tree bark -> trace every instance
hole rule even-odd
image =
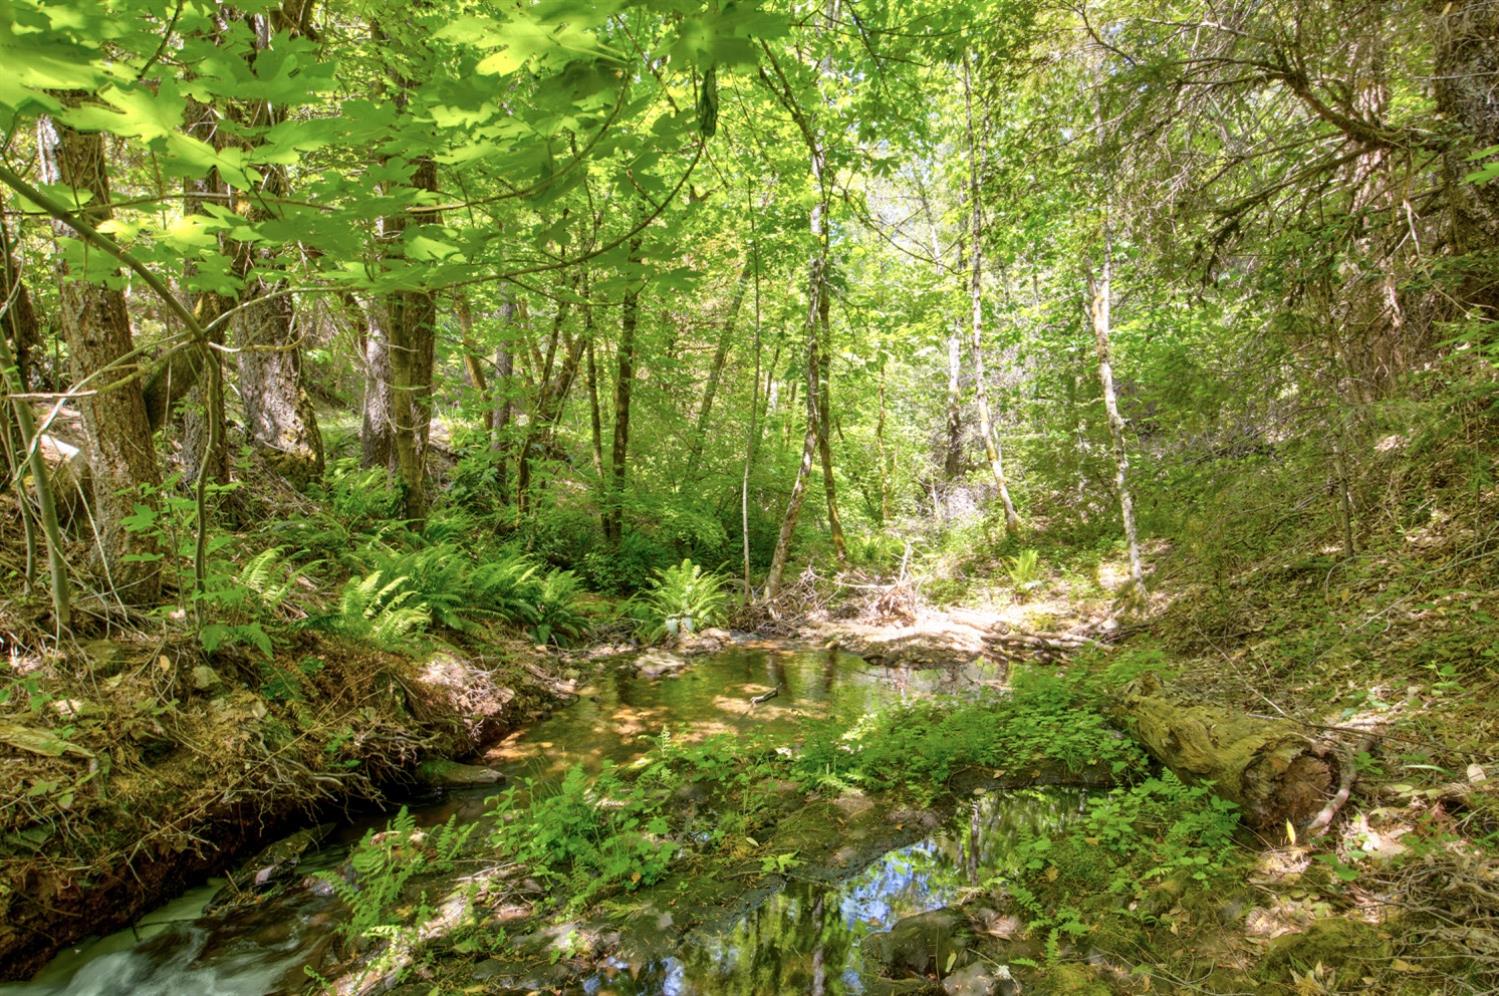
[[[693,474],[697,468],[706,439],[709,420],[722,374],[732,342],[735,323],[751,277],[752,262],[746,262],[737,281],[718,339],[697,415],[687,465],[689,475]]]
[[[1189,705],[1161,696],[1158,684],[1147,679],[1127,689],[1118,713],[1127,731],[1158,760],[1187,781],[1211,783],[1217,793],[1240,806],[1245,824],[1262,831],[1283,830],[1287,824],[1302,829],[1320,812],[1339,784],[1339,764],[1334,754],[1310,740],[1295,723],[1254,718],[1240,712],[1207,705]]]
[[[1463,179],[1476,166],[1468,158],[1473,152],[1499,145],[1499,103],[1495,99],[1495,81],[1499,76],[1499,5],[1490,0],[1435,1],[1435,50],[1433,88],[1438,111],[1466,134],[1468,142],[1458,144],[1446,154],[1446,184],[1452,222],[1452,239],[1460,253],[1484,249],[1499,243],[1499,183],[1471,184]],[[1471,291],[1489,307],[1499,306],[1499,291],[1495,291],[1490,270],[1485,266],[1475,277]]]
[[[54,617],[59,634],[71,629],[71,589],[51,481],[37,436],[37,429],[29,402],[12,395],[26,391],[21,378],[18,360],[11,351],[5,335],[0,334],[0,388],[7,394],[14,423],[17,448],[14,476],[19,496],[21,484],[21,463],[25,466],[36,502],[36,516],[44,533]],[[29,521],[30,510],[23,507],[22,514]],[[0,301],[0,308],[8,309],[6,301]]]
[[[188,402],[183,421],[183,462],[186,480],[193,481],[206,472],[209,482],[223,484],[229,482],[231,467],[226,428],[226,415],[222,391],[209,390],[203,382],[202,374],[208,363],[221,363],[210,347],[195,344],[185,352],[193,354],[192,383],[184,388]],[[184,181],[184,212],[188,214],[207,214],[208,203],[221,203],[227,188],[214,170],[207,177]],[[191,293],[191,306],[200,324],[209,330],[212,343],[223,345],[223,326],[213,325],[233,304],[228,298],[209,290]],[[192,101],[189,106],[189,130],[205,141],[216,142],[217,123],[210,108]],[[190,262],[185,269],[185,277],[191,280],[197,269]],[[148,399],[148,412],[153,408]]]
[[[1098,276],[1089,268],[1087,279],[1090,302],[1090,316],[1094,335],[1099,378],[1110,435],[1115,467],[1114,486],[1119,503],[1128,550],[1131,581],[1138,588],[1143,588],[1143,578],[1132,496],[1128,480],[1129,465],[1124,435],[1124,422],[1119,411],[1111,364],[1111,300],[1112,254],[1111,237],[1106,219],[1104,227],[1103,261]]]
[[[405,518],[419,526],[426,518],[428,503],[425,463],[430,433],[436,326],[436,300],[431,290],[403,290],[392,293],[387,300],[389,347],[387,355],[391,376],[391,422],[394,454],[402,487]],[[398,247],[408,229],[438,223],[436,212],[401,213],[386,218],[383,235]],[[434,193],[437,189],[437,170],[435,160],[423,155],[415,160],[410,185],[417,190]],[[404,256],[404,246],[394,251]]]
[[[971,315],[971,341],[975,370],[975,388],[982,436],[987,458],[1003,508],[1007,533],[1014,536],[1021,524],[1009,491],[997,429],[993,423],[987,392],[987,379],[983,351],[982,275],[983,271],[983,223],[980,178],[982,162],[979,141],[974,122],[969,65],[965,54],[963,73],[968,148],[970,256],[969,288]]]
[[[37,317],[27,288],[21,276],[20,266],[6,222],[0,216],[0,312],[0,334],[9,340],[20,390],[28,391],[40,382],[39,365],[43,352],[43,344]]]
[[[132,332],[124,292],[84,280],[82,274],[70,274],[67,262],[62,263],[61,321],[72,361],[88,393],[79,399],[89,443],[93,500],[91,506],[102,561],[112,587],[125,605],[146,605],[156,602],[160,584],[159,548],[152,530],[131,531],[124,524],[140,504],[155,513],[159,506],[160,477],[146,411],[139,367],[125,358],[133,351]],[[44,119],[38,133],[44,178],[90,195],[90,203],[75,205],[79,217],[97,226],[111,218],[109,182],[102,134],[84,134]],[[69,229],[59,224],[60,234],[67,236]]]
[[[388,319],[382,302],[372,301],[367,308],[363,308],[365,329],[361,345],[364,387],[361,409],[361,465],[367,468],[378,467],[395,473],[392,384],[389,351]]]
[[[609,490],[606,525],[606,539],[616,545],[621,541],[624,495],[627,473],[628,440],[630,425],[630,407],[634,374],[635,337],[638,320],[640,285],[637,274],[631,273],[631,282],[622,302],[621,337],[617,355],[617,373],[615,387],[615,418],[611,454],[611,485]],[[632,269],[641,262],[641,238],[637,236],[629,241],[628,261]]]
[[[478,394],[485,432],[492,437],[495,413],[488,382],[482,366],[480,349],[474,337],[473,317],[467,296],[460,292],[455,297],[456,311],[460,328],[465,371],[471,387]]]
[[[962,421],[961,398],[961,338],[959,324],[955,321],[952,326],[947,341],[948,368],[946,420],[946,442],[944,450],[943,472],[946,479],[950,481],[962,475]]]
[[[510,429],[514,413],[514,356],[517,328],[520,318],[517,302],[507,291],[499,306],[501,331],[500,342],[496,347],[495,358],[496,375],[492,390],[492,400],[494,404],[493,441],[492,446],[496,461],[495,469],[497,490],[503,501],[508,498],[508,456],[510,449]]]
[[[234,273],[246,282],[234,323],[239,351],[238,368],[248,441],[273,469],[296,485],[304,485],[320,476],[324,466],[322,442],[313,405],[303,383],[301,357],[294,304],[276,273],[277,251],[250,243],[234,243]],[[260,168],[264,179],[257,190],[234,190],[233,209],[252,225],[272,218],[269,201],[288,196],[290,185],[284,165],[266,164]],[[274,29],[298,31],[303,21],[284,10],[245,18],[256,41],[250,63],[269,48]],[[264,100],[236,108],[242,124],[263,130],[274,126],[284,118],[281,109]]]

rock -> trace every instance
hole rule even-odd
[[[429,785],[448,788],[460,788],[493,785],[505,780],[505,775],[501,772],[489,767],[461,763],[443,758],[436,758],[422,762],[417,771],[419,777]]]
[[[1022,990],[1014,979],[1007,965],[990,966],[981,961],[976,961],[945,977],[942,983],[942,989],[946,996],[1017,996]]]
[[[438,725],[454,724],[461,727],[463,734],[457,746],[471,750],[495,740],[511,724],[509,704],[516,697],[513,690],[498,684],[494,671],[449,649],[436,651],[423,661],[415,662],[403,679],[413,711],[421,720]]]
[[[206,692],[218,686],[222,683],[220,678],[214,670],[206,665],[200,664],[192,668],[190,676],[193,687],[197,690]]]
[[[269,891],[271,887],[290,877],[303,857],[317,846],[334,828],[335,824],[327,823],[302,830],[276,841],[242,864],[228,875],[229,882],[217,892],[205,907],[205,912],[213,912],[259,900],[259,894]]]
[[[640,676],[652,679],[677,672],[687,667],[688,662],[675,654],[661,650],[652,649],[644,652],[634,659],[634,667]]]
[[[871,934],[862,941],[863,954],[870,968],[885,976],[915,975],[919,976],[950,971],[967,965],[971,958],[972,935],[967,917],[958,910],[945,908],[905,918],[895,923],[889,931]]]

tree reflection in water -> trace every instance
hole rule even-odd
[[[713,936],[687,939],[677,955],[638,967],[633,976],[625,972],[606,982],[596,977],[584,988],[591,993],[750,996],[778,993],[837,994],[865,991],[860,943],[868,934],[888,929],[902,918],[958,903],[995,875],[1004,873],[1017,841],[1026,833],[1052,833],[1079,811],[1082,797],[1078,790],[1050,789],[982,795],[964,804],[942,833],[886,854],[854,876],[835,883],[795,879],[727,932]]]

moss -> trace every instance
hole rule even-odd
[[[1334,973],[1337,987],[1342,988],[1358,987],[1361,979],[1379,970],[1391,957],[1390,941],[1371,924],[1340,917],[1330,917],[1312,923],[1305,931],[1280,937],[1271,944],[1263,963],[1264,976],[1273,981],[1289,981],[1293,972],[1302,973],[1314,970],[1319,965]]]

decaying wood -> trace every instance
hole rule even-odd
[[[1127,689],[1117,714],[1123,725],[1154,757],[1188,782],[1211,782],[1218,794],[1240,805],[1245,823],[1261,830],[1283,829],[1288,822],[1298,828],[1309,826],[1337,791],[1341,774],[1339,760],[1329,747],[1311,739],[1293,722],[1260,718],[1209,705],[1190,705],[1164,697],[1157,681],[1143,679]]]
[[[1083,633],[1031,633],[1000,631],[991,631],[984,636],[984,645],[989,654],[997,659],[1011,661],[1022,660],[1045,663],[1058,663],[1066,659],[1071,653],[1088,646],[1097,646],[1097,641]]]

